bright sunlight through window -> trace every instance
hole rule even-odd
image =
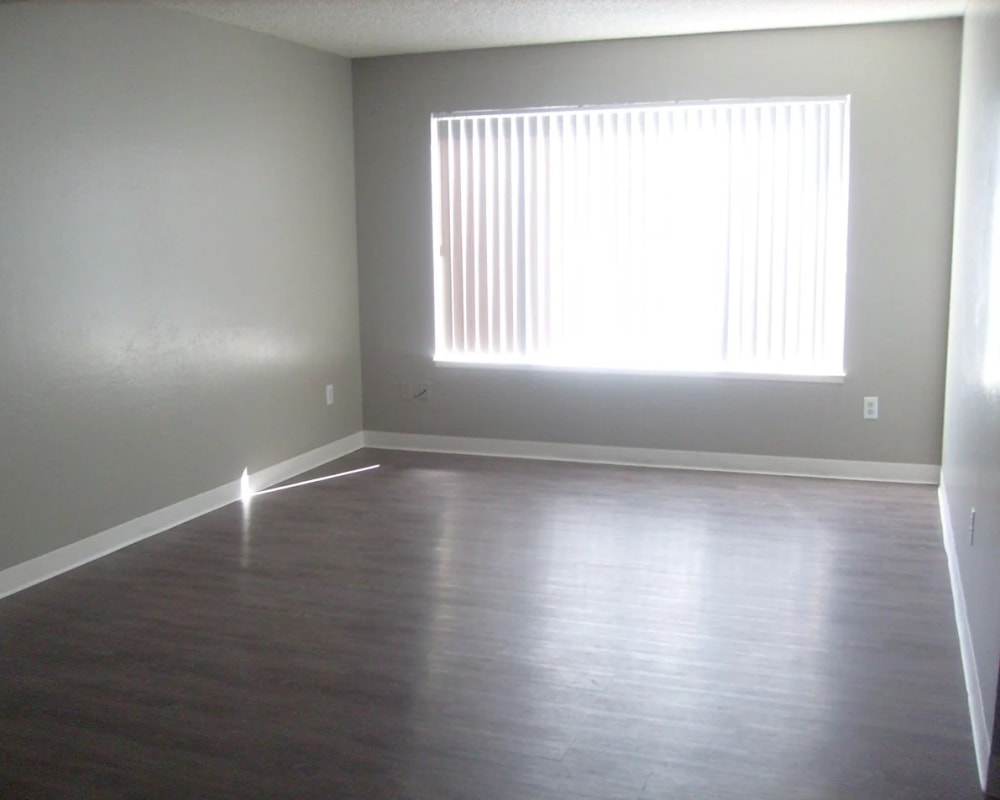
[[[842,97],[718,102],[435,115],[431,121],[435,263],[436,361],[667,371],[833,376],[843,375],[848,178],[849,99]]]

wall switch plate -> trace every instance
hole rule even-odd
[[[863,401],[863,418],[866,420],[874,420],[878,419],[878,397],[865,397]]]
[[[325,389],[326,403],[328,405],[332,405],[334,402],[334,388],[332,384],[328,384]]]

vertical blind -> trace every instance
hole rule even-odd
[[[835,375],[843,372],[847,221],[849,101],[846,97],[443,115],[432,116],[433,219],[435,252],[436,359],[448,361],[646,369]]]

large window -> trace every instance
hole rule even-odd
[[[562,109],[435,115],[431,120],[437,361],[647,370],[835,376],[843,374],[847,216],[849,101],[844,97]]]

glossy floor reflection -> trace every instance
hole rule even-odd
[[[303,478],[380,463],[380,470],[257,497],[221,510],[0,602],[0,793],[1,797],[475,798],[645,798],[772,800],[969,800],[980,797],[935,494],[930,488],[360,450]]]

